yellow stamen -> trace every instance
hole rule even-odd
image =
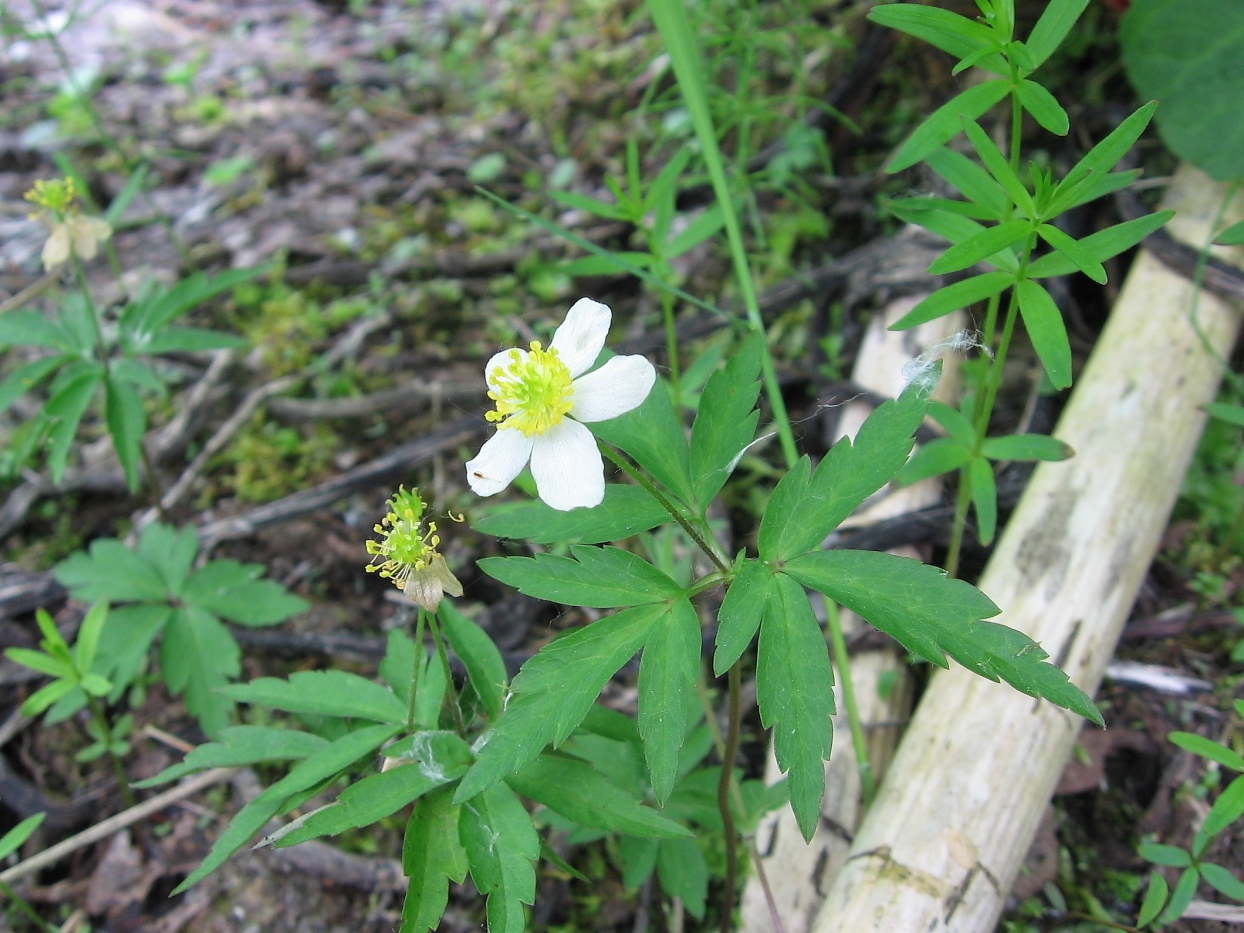
[[[516,428],[529,437],[542,434],[561,422],[572,406],[573,385],[569,368],[559,359],[557,349],[544,350],[539,341],[533,341],[526,356],[516,349],[510,352],[508,365],[500,365],[487,375],[490,386],[489,397],[496,402],[496,410],[485,415],[489,421],[500,422],[499,428]]]

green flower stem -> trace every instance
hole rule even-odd
[[[726,846],[726,873],[722,901],[720,924],[721,933],[731,933],[737,876],[737,850],[738,836],[734,824],[730,790],[734,784],[733,769],[738,750],[741,718],[741,704],[740,700],[741,678],[740,662],[736,661],[728,670],[728,728],[722,760],[722,766],[718,788],[718,803],[723,825],[723,834]]]
[[[959,481],[957,486],[955,511],[952,521],[951,537],[944,568],[950,578],[956,578],[971,494],[969,466],[959,468]]]
[[[29,920],[45,933],[58,933],[57,928],[49,924],[40,917],[26,900],[22,898],[5,882],[0,882],[0,893],[7,897]]]
[[[87,703],[93,719],[107,748],[107,752],[127,810],[133,807],[136,802],[128,782],[123,763],[120,758],[112,749],[112,733],[110,724],[97,698],[87,693]]]
[[[860,780],[864,809],[870,806],[876,794],[876,781],[868,756],[861,718],[852,680],[849,675],[850,659],[842,629],[838,605],[832,600],[826,598],[827,626],[833,659],[838,671],[841,682],[843,700],[848,720]]]
[[[454,683],[448,657],[441,634],[439,620],[433,615],[429,621],[429,627],[431,631],[436,651],[443,669],[446,682],[447,701],[452,711],[457,731],[460,737],[465,739],[467,734],[460,707],[458,695]]]
[[[678,344],[673,298],[669,292],[663,290],[660,295],[666,336],[667,364],[669,368],[669,378],[675,401],[676,408],[681,410],[681,379]]]
[[[420,607],[417,614],[416,630],[414,639],[415,647],[408,699],[406,726],[406,733],[414,733],[418,683],[423,660],[423,632],[426,619],[426,610]]]
[[[731,565],[727,557],[721,553],[720,549],[713,538],[695,527],[691,522],[664,494],[651,480],[620,457],[608,446],[598,440],[598,445],[603,455],[640,485],[657,500],[709,558],[720,573],[724,575],[729,574]]]

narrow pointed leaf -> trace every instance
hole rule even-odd
[[[1220,833],[1244,814],[1244,774],[1233,780],[1215,801],[1202,826],[1202,831],[1210,835]]]
[[[20,822],[0,838],[0,860],[5,859],[19,848],[39,826],[46,817],[46,813],[41,812],[28,817]]]
[[[496,784],[460,808],[459,837],[466,853],[471,876],[477,888],[487,899],[488,933],[524,933],[527,927],[524,906],[534,903],[536,880],[534,862],[540,852],[540,841],[530,817],[515,794],[505,784]]]
[[[606,683],[644,644],[652,626],[665,618],[668,608],[662,605],[648,605],[621,611],[550,643],[526,662],[512,683],[512,693],[504,713],[490,731],[478,753],[477,762],[463,779],[454,798],[459,802],[467,801],[533,760],[549,744],[560,745],[583,720]]]
[[[653,793],[659,805],[664,805],[677,777],[680,750],[686,734],[688,701],[694,691],[700,668],[701,638],[698,616],[689,601],[683,599],[676,601],[665,621],[651,629],[643,650],[638,683],[638,722]]]
[[[1135,246],[1151,233],[1160,228],[1174,215],[1174,211],[1161,211],[1115,225],[1107,229],[1078,240],[1080,246],[1099,263]],[[1070,274],[1076,270],[1076,264],[1068,257],[1060,253],[1051,253],[1036,260],[1029,266],[1028,277],[1038,278]]]
[[[635,554],[618,548],[578,545],[571,548],[573,558],[543,553],[534,557],[487,558],[479,561],[479,567],[491,577],[516,588],[524,594],[557,603],[598,608],[612,608],[650,603],[679,597],[683,590],[672,579]]]
[[[951,273],[968,268],[1025,239],[1031,231],[1031,224],[1025,220],[1015,219],[986,229],[966,240],[951,247],[929,266],[928,271],[936,275]]]
[[[964,131],[988,172],[1006,192],[1018,208],[1029,218],[1034,217],[1036,213],[1031,194],[1024,185],[1007,159],[981,127],[972,119],[965,119],[963,125]]]
[[[452,788],[430,791],[420,799],[408,822],[403,845],[403,870],[409,881],[402,913],[402,930],[406,933],[425,933],[438,927],[448,902],[448,882],[462,883],[469,868],[466,853],[459,839],[460,807],[452,803]]]
[[[972,500],[977,519],[978,538],[983,547],[991,544],[995,536],[997,524],[997,490],[992,466],[986,458],[978,457],[972,461],[970,468],[970,476]]]
[[[1042,286],[1032,280],[1023,280],[1016,284],[1020,310],[1029,337],[1055,388],[1064,389],[1072,384],[1072,366],[1070,345],[1066,329],[1060,313],[1053,299]]]
[[[1030,113],[1044,129],[1059,136],[1065,136],[1069,129],[1069,119],[1066,112],[1051,93],[1038,83],[1024,78],[1017,86],[1016,93],[1024,109]]]
[[[1054,51],[1060,45],[1088,4],[1089,0],[1050,0],[1034,27],[1026,43],[1034,69],[1044,63]]]
[[[1018,434],[986,439],[981,446],[982,454],[992,460],[999,461],[1040,461],[1055,462],[1067,459],[1074,455],[1073,449],[1065,443],[1049,435],[1025,434]]]
[[[700,399],[698,414],[692,428],[690,446],[690,469],[697,503],[704,509],[720,491],[741,454],[754,437],[759,414],[755,407],[759,395],[761,359],[761,337],[753,331],[725,366],[709,378]]]
[[[1112,170],[1119,161],[1124,157],[1146,128],[1157,107],[1157,101],[1151,101],[1136,110],[1105,138],[1095,146],[1069,171],[1059,186],[1060,192],[1073,188],[1094,176],[1101,176]]]
[[[975,120],[1004,98],[1009,93],[1010,83],[1004,80],[990,80],[968,89],[938,109],[917,128],[886,165],[887,173],[895,173],[916,164],[929,153],[943,145],[963,129],[963,119]]]
[[[819,823],[820,802],[825,790],[824,765],[832,744],[832,716],[835,710],[832,688],[834,680],[826,643],[803,588],[786,574],[778,574],[766,605],[757,654],[757,698],[763,726],[773,729],[773,748],[780,768],[789,775],[790,802],[804,839],[810,841]]]
[[[727,592],[718,614],[719,622],[713,664],[715,676],[721,676],[740,658],[758,631],[774,578],[771,570],[756,560],[747,560],[741,566]]]
[[[909,3],[889,3],[871,7],[867,17],[875,23],[913,35],[958,58],[963,58],[993,46],[995,42],[993,31],[986,25],[953,12],[935,7]]]
[[[104,378],[106,423],[129,488],[132,493],[139,488],[139,469],[141,458],[140,444],[146,429],[146,413],[135,389],[129,383],[109,377]]]
[[[1201,757],[1214,761],[1234,770],[1244,772],[1244,757],[1222,744],[1205,737],[1191,733],[1179,731],[1169,732],[1167,738],[1175,745]]]
[[[622,450],[677,497],[685,502],[693,501],[694,495],[689,470],[689,457],[687,441],[679,418],[673,407],[667,384],[659,377],[647,399],[637,408],[616,418],[589,425],[592,433],[605,442]]]
[[[1162,875],[1156,871],[1151,873],[1148,887],[1137,918],[1137,927],[1142,928],[1147,926],[1154,920],[1165,904],[1169,891],[1167,883]]]
[[[103,371],[101,367],[88,369],[61,387],[45,404],[41,414],[50,424],[48,432],[48,460],[49,470],[55,482],[60,482],[63,476],[69,450],[79,425],[103,378]]]
[[[501,714],[504,703],[504,693],[508,678],[504,661],[496,645],[483,628],[454,609],[449,601],[443,601],[438,610],[438,617],[449,645],[465,666],[470,684],[491,718],[495,720]]]
[[[134,787],[145,788],[169,782],[199,771],[220,767],[236,767],[265,762],[306,758],[327,746],[329,742],[317,735],[292,729],[282,729],[259,726],[234,726],[222,730],[219,741],[201,745],[188,752],[181,763],[171,766],[153,777],[134,783]]]
[[[895,477],[895,482],[901,485],[910,485],[928,478],[945,474],[966,465],[973,458],[972,449],[963,446],[953,438],[939,438],[920,446]]]
[[[1001,222],[1009,206],[1009,200],[1000,185],[978,164],[962,154],[949,148],[943,147],[933,151],[925,159],[926,164],[967,198],[989,211],[991,219]]]
[[[1067,257],[1079,271],[1100,284],[1105,284],[1107,280],[1106,271],[1090,250],[1077,240],[1052,225],[1042,224],[1038,229],[1039,235],[1052,247]]]

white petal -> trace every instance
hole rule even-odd
[[[642,355],[612,357],[600,368],[575,380],[573,386],[571,416],[579,421],[590,423],[610,419],[635,409],[646,399],[654,384],[656,376],[654,366]]]
[[[485,378],[490,389],[495,389],[496,385],[493,378],[493,373],[497,370],[509,367],[514,361],[513,354],[518,354],[518,361],[522,363],[527,357],[529,352],[518,347],[498,352],[491,357],[485,367]]]
[[[570,419],[566,419],[536,438],[531,457],[531,467],[539,496],[550,507],[563,511],[581,507],[593,507],[600,504],[604,495],[604,475],[602,459],[594,437],[586,427]]]
[[[483,446],[477,456],[466,464],[467,479],[471,489],[479,496],[491,496],[501,491],[514,479],[527,463],[531,455],[534,438],[528,437],[518,430],[502,428],[498,430]]]
[[[559,357],[569,370],[572,378],[584,373],[594,364],[604,345],[611,323],[611,312],[608,306],[587,298],[581,298],[572,306],[564,322],[557,328],[550,346],[557,350]]]
[[[49,271],[67,261],[70,255],[70,235],[68,229],[62,222],[53,226],[51,233],[43,248],[41,256],[45,269]]]

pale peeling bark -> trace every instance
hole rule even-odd
[[[758,829],[755,842],[786,933],[806,933],[831,881],[844,862],[861,815],[861,785],[841,694],[836,684],[835,695],[839,713],[834,718],[833,757],[826,764],[826,793],[821,805],[821,822],[810,844],[804,842],[789,805],[767,816]],[[869,762],[880,777],[897,745],[898,726],[910,712],[911,690],[902,656],[894,649],[856,653],[851,660],[851,671],[861,717],[866,729]],[[905,364],[962,327],[963,318],[958,313],[909,331],[891,332],[887,328],[907,313],[924,295],[896,300],[870,322],[852,376],[859,386],[892,398],[903,390],[902,369]],[[845,524],[865,525],[937,502],[940,494],[941,481],[933,479],[900,490],[884,492]],[[749,877],[742,899],[740,929],[744,933],[768,933],[773,927],[769,906],[755,873]],[[837,435],[853,437],[872,409],[867,403],[851,402],[841,412]],[[936,395],[949,401],[956,394],[959,359],[949,355],[944,364],[944,376]],[[889,671],[899,678],[885,701],[878,693],[878,683]],[[782,777],[770,746],[765,781],[774,783]],[[848,634],[862,623],[851,612],[841,610],[841,623]],[[894,552],[919,557],[914,548]]]
[[[1198,297],[1200,336],[1190,321],[1193,285],[1143,252],[1134,265],[1108,323],[1054,434],[1077,450],[1073,460],[1039,466],[978,585],[1005,610],[998,620],[1032,635],[1083,690],[1095,691],[1162,533],[1204,424],[1202,406],[1214,399],[1222,371],[1218,360],[1229,353],[1238,331],[1238,311],[1205,292]],[[1080,729],[1078,717],[957,669],[935,675],[906,732],[877,799],[811,928],[816,933],[913,933],[991,931]],[[1177,174],[1165,204],[1179,212],[1170,230],[1194,246],[1204,242],[1225,187],[1186,167]],[[1222,253],[1239,262],[1242,250]]]

